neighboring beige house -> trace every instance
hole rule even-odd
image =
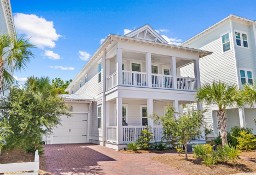
[[[241,89],[245,83],[252,84],[255,79],[256,71],[256,22],[248,19],[233,15],[230,15],[202,32],[183,43],[181,46],[201,49],[213,52],[213,54],[207,56],[200,60],[200,68],[201,82],[202,84],[209,83],[220,80],[229,84],[235,84]],[[227,126],[229,131],[234,126],[253,128],[254,135],[256,132],[256,109],[246,106],[239,109],[235,107],[230,107],[227,111],[226,115],[228,119]],[[216,111],[218,109],[214,106],[208,106],[209,109],[206,115],[207,120],[209,124],[213,124],[215,137],[218,135]],[[191,64],[182,69],[181,74],[183,76],[192,75],[193,68]]]
[[[15,34],[14,23],[13,24],[12,12],[11,7],[10,0],[0,0],[0,35],[6,34],[13,35]],[[4,87],[4,91],[0,92],[0,98],[9,94],[9,87],[5,86],[7,87]]]
[[[167,105],[173,105],[176,112],[183,112],[182,108],[184,104],[188,104],[195,103],[196,90],[200,85],[199,59],[210,54],[210,52],[186,47],[168,44],[151,26],[146,25],[131,32],[124,36],[114,35],[109,35],[90,60],[73,80],[66,90],[71,94],[62,96],[70,107],[71,113],[71,117],[62,116],[62,125],[58,127],[46,141],[47,144],[60,143],[96,143],[116,149],[120,149],[126,146],[127,143],[136,141],[142,129],[148,125],[151,127],[155,141],[161,141],[162,135],[162,127],[160,122],[153,122],[152,114],[164,115]],[[193,64],[193,75],[184,77],[180,73],[180,69],[189,64]],[[197,142],[204,142],[204,138],[200,138]]]

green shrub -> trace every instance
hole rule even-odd
[[[248,128],[241,128],[237,126],[233,127],[232,126],[230,133],[228,133],[227,137],[228,143],[230,146],[237,147],[238,143],[237,137],[240,137],[240,133],[243,131],[244,131],[249,134],[252,134],[252,129]]]
[[[139,149],[143,149],[146,150],[150,148],[150,142],[153,138],[153,135],[148,127],[146,128],[141,131],[141,135],[139,137],[137,141],[137,146],[138,144]]]
[[[210,154],[212,154],[213,150],[211,145],[207,144],[198,144],[200,145],[196,145],[194,148],[194,153],[196,158],[198,158],[205,159],[203,158]]]
[[[215,138],[214,141],[215,145],[221,145],[222,143],[222,141],[220,136],[219,136]]]
[[[127,146],[128,151],[129,150],[136,151],[138,150],[138,146],[135,142],[131,142],[133,143],[129,143]]]
[[[151,145],[152,148],[156,150],[160,150],[160,151],[168,149],[167,148],[167,144],[161,141],[162,142],[156,142]]]
[[[254,135],[250,133],[248,133],[245,131],[241,131],[240,134],[241,135],[237,137],[238,145],[237,144],[238,149],[243,150],[247,150],[245,151],[251,150],[256,148],[256,139]]]
[[[239,152],[235,147],[231,147],[227,145],[223,146],[218,146],[217,150],[215,151],[214,152],[212,146],[208,144],[203,144],[205,145],[196,145],[194,148],[194,154],[196,158],[198,158],[202,159],[203,163],[208,166],[213,165],[219,162],[227,162],[229,161],[233,163],[238,159]]]

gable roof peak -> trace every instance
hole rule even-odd
[[[125,36],[133,38],[139,38],[137,39],[147,40],[152,42],[156,42],[166,44],[168,43],[162,36],[153,29],[150,25],[146,24],[144,25],[143,26],[136,29],[126,34],[125,35]]]

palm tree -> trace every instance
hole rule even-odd
[[[18,38],[14,36],[5,35],[1,35],[0,38],[0,91],[2,91],[4,87],[5,83],[9,83],[13,82],[13,77],[11,73],[9,72],[13,72],[15,70],[19,70],[23,69],[30,60],[33,55],[30,49],[34,47],[32,44],[30,44],[28,40],[21,37]]]
[[[220,131],[220,133],[222,141],[222,145],[226,145],[227,143],[227,125],[226,121],[227,121],[225,114],[227,106],[231,106],[236,105],[241,106],[243,105],[243,101],[240,95],[241,95],[240,91],[238,89],[235,85],[228,85],[224,83],[219,81],[220,82],[214,82],[211,84],[207,84],[198,90],[197,95],[197,100],[200,102],[204,102],[207,104],[212,104],[217,105],[218,109],[217,113],[218,123],[218,128]]]

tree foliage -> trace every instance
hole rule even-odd
[[[24,89],[12,88],[6,104],[1,108],[5,108],[4,118],[7,120],[12,132],[7,139],[7,144],[9,148],[18,147],[24,148],[28,151],[33,151],[41,148],[41,144],[42,136],[47,133],[50,133],[55,126],[59,124],[60,121],[59,116],[62,115],[68,115],[67,108],[62,99],[57,94],[53,93],[54,87],[52,87],[48,78],[29,78]]]
[[[13,77],[10,72],[17,70],[23,69],[33,56],[33,55],[30,49],[34,47],[28,40],[23,38],[24,37],[20,37],[5,35],[0,35],[0,91],[2,91],[4,87],[5,86],[13,82]]]
[[[187,145],[193,138],[198,137],[201,135],[201,128],[203,125],[203,113],[200,111],[190,111],[180,116],[176,117],[174,111],[172,107],[168,107],[167,112],[165,116],[161,117],[164,133],[164,134],[169,141],[169,139],[177,141],[180,145],[181,144],[185,146],[185,154],[187,160]]]
[[[59,78],[56,78],[52,80],[52,86],[54,87],[57,94],[67,94],[67,92],[65,90],[71,82],[72,80],[65,81]]]
[[[218,119],[218,126],[222,140],[222,145],[226,145],[227,143],[227,120],[225,115],[226,109],[229,106],[234,106],[234,105],[238,106],[242,106],[244,103],[244,98],[242,97],[242,93],[238,90],[237,86],[233,85],[228,85],[224,83],[219,81],[220,82],[214,82],[211,84],[207,84],[202,87],[202,88],[198,90],[197,95],[197,100],[200,102],[206,102],[204,103],[211,105],[209,104],[217,105],[218,107],[217,115]]]

